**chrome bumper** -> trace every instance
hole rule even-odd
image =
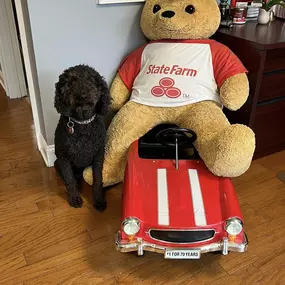
[[[144,251],[154,252],[158,253],[163,254],[168,250],[191,249],[200,250],[201,254],[204,253],[220,251],[223,255],[227,255],[229,251],[238,252],[246,252],[248,245],[248,240],[246,234],[244,234],[244,240],[245,240],[243,244],[237,244],[229,242],[226,237],[222,242],[218,243],[211,243],[211,244],[195,248],[174,248],[161,246],[149,243],[140,239],[136,242],[125,244],[121,244],[121,239],[120,232],[116,232],[116,246],[117,250],[124,253],[137,251],[139,255],[143,255]]]

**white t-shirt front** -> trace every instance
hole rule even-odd
[[[157,41],[151,42],[136,50],[128,56],[119,68],[119,73],[123,81],[131,92],[130,100],[145,105],[161,107],[172,107],[185,105],[206,100],[213,100],[221,104],[218,89],[226,79],[238,73],[247,71],[235,55],[227,48],[223,45],[212,40],[186,40],[184,41]]]

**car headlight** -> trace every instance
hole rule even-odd
[[[229,235],[238,235],[243,229],[243,225],[241,221],[242,220],[236,219],[238,218],[235,218],[227,220],[225,229]]]
[[[140,225],[138,219],[131,217],[125,219],[122,224],[123,230],[127,235],[134,235],[138,233],[140,229]]]

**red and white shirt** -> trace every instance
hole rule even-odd
[[[127,56],[120,66],[118,71],[121,78],[126,86],[131,92],[131,101],[151,106],[168,107],[182,106],[188,104],[208,100],[212,100],[220,103],[219,90],[225,80],[239,73],[247,73],[246,69],[236,55],[226,46],[214,40],[207,39],[205,40],[165,40],[153,41],[135,50]]]

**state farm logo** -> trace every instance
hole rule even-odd
[[[170,98],[179,98],[177,97],[181,96],[181,90],[175,87],[174,88],[175,82],[172,78],[164,77],[166,78],[162,78],[159,82],[159,86],[154,86],[151,90],[151,94],[157,97],[161,97],[165,95]]]

